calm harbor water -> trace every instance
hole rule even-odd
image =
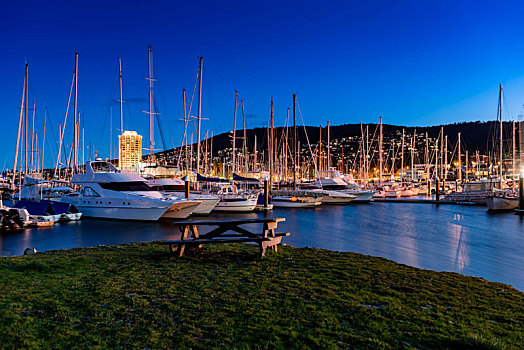
[[[225,214],[209,218],[254,218],[266,215],[273,217],[285,217],[287,221],[279,224],[279,231],[291,232],[291,236],[283,239],[284,243],[297,247],[318,247],[332,250],[356,252],[368,255],[384,257],[405,264],[427,269],[456,272],[510,284],[520,290],[524,290],[524,218],[511,213],[497,214],[488,214],[485,207],[399,203],[373,203],[360,205],[334,206],[324,206],[314,209],[276,209],[270,214],[254,213],[240,215]],[[33,247],[40,251],[78,247],[83,247],[165,239],[175,239],[180,236],[168,222],[144,223],[84,219],[80,222],[59,224],[53,228],[29,229],[16,233],[0,234],[0,256],[21,255],[26,247]]]

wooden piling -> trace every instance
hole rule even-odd
[[[185,191],[185,198],[190,198],[190,182],[191,181],[187,180],[185,182],[184,193]]]
[[[519,180],[519,208],[520,210],[524,210],[524,178],[521,173]]]
[[[266,210],[269,206],[269,188],[268,181],[266,178],[264,181],[264,207]]]

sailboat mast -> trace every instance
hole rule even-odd
[[[233,132],[232,147],[232,173],[235,173],[236,169],[236,119],[237,115],[238,99],[238,91],[235,91],[235,97],[234,118]]]
[[[186,107],[186,90],[184,89],[182,90],[183,94],[183,99],[184,119],[184,135],[183,142],[182,146],[185,146],[185,159],[186,175],[187,175],[189,167],[188,158],[188,140],[187,129],[188,119]]]
[[[328,119],[327,124],[327,170],[329,170],[331,166],[330,157],[330,122]]]
[[[196,168],[198,174],[200,167],[200,144],[201,122],[201,108],[202,86],[203,64],[203,57],[200,57],[199,64],[199,80],[198,101],[198,114],[197,119],[198,117],[197,139],[197,153]]]
[[[242,117],[243,121],[243,147],[244,167],[244,175],[245,177],[247,175],[248,167],[247,150],[246,125],[244,110],[243,100],[241,100]]]
[[[35,118],[36,108],[36,104],[37,103],[33,102],[32,125],[31,128],[31,151],[29,167],[30,167],[30,172],[34,172],[34,158],[35,138]]]
[[[23,117],[25,108],[24,109],[24,104],[26,96],[25,94],[26,90],[27,79],[28,71],[28,65],[26,62],[25,67],[24,84],[20,109],[19,122],[17,136],[17,142],[16,146],[14,163],[13,168],[13,172],[12,189],[16,188],[15,187],[15,182],[17,167],[18,159],[20,144],[20,139],[22,128]]]
[[[503,158],[503,129],[502,108],[502,97],[503,87],[501,83],[500,85],[499,100],[499,106],[500,126],[500,133],[499,156],[499,160],[500,164],[499,165],[500,185],[500,189],[502,189],[502,178]]]
[[[401,149],[401,162],[400,177],[400,181],[402,185],[403,180],[404,162],[404,142],[405,134],[405,130],[404,128],[402,132]]]
[[[258,170],[257,161],[257,137],[255,133],[254,138],[254,148],[253,152],[254,158],[254,170],[256,171]]]
[[[365,157],[366,171],[365,176],[366,174],[366,187],[369,182],[369,171],[370,167],[369,156],[369,125],[366,125],[366,150]]]
[[[461,134],[459,131],[458,136],[458,181],[461,182],[462,182],[462,178],[461,159]]]
[[[431,183],[430,176],[429,157],[429,147],[428,134],[426,131],[425,140],[425,161],[426,171],[427,191],[427,195],[430,196],[431,194]]]
[[[152,160],[154,149],[155,142],[154,141],[154,117],[153,94],[153,79],[152,74],[153,76],[152,67],[152,48],[150,45],[148,48],[148,70],[149,92],[149,121],[150,133],[149,137],[150,141],[150,146],[149,150],[150,162]]]
[[[273,132],[274,122],[274,118],[273,101],[273,97],[271,97],[270,119],[270,136],[268,141],[269,147],[268,153],[269,167],[269,188],[272,189],[273,187],[273,150],[274,144],[273,146],[274,138]]]
[[[78,162],[78,148],[79,140],[78,142],[79,131],[79,127],[77,118],[78,114],[78,99],[77,101],[78,93],[78,53],[75,53],[75,82],[74,105],[74,111],[75,127],[74,134],[75,132],[74,139],[74,152],[73,161],[74,163],[73,172],[77,172]]]
[[[209,155],[211,167],[211,173],[213,176],[214,172],[214,168],[213,151],[213,140],[214,134],[213,136],[213,131],[211,131],[210,146],[210,155]]]
[[[28,99],[29,95],[28,88],[28,74],[26,77],[26,87],[25,85],[26,92],[25,96],[26,94],[24,113],[24,132],[25,136],[24,141],[24,173],[27,174],[28,163],[27,158],[28,158],[27,154],[28,150],[28,125],[27,127],[28,121]],[[26,64],[26,70],[28,66]]]
[[[379,145],[379,182],[382,186],[383,178],[382,180],[383,172],[383,126],[382,121],[383,117],[381,115],[380,117],[380,126]]]
[[[322,161],[323,163],[322,154],[322,124],[320,124],[319,133],[319,139],[318,158],[318,167],[319,171],[321,171],[323,170]]]
[[[410,177],[413,182],[414,178],[414,156],[415,148],[414,150],[415,144],[414,140],[415,142],[416,128],[411,138],[411,153],[410,151],[411,159],[411,173],[410,171],[411,176]]]
[[[448,144],[448,135],[446,135],[445,138],[444,155],[444,181],[447,180],[448,168],[448,152],[447,148]]]
[[[515,170],[516,166],[516,137],[515,120],[513,120],[512,123],[512,179],[514,179]]]
[[[297,151],[298,153],[297,146],[297,138],[296,117],[296,94],[293,94],[293,118],[294,138],[294,154],[293,171],[294,189],[296,192],[296,174],[297,168],[296,170],[297,164]]]
[[[44,159],[45,153],[44,155],[45,147],[45,143],[46,127],[47,111],[47,107],[45,107],[44,112],[44,119],[43,134],[42,139],[43,137],[42,144],[41,163],[41,167],[42,173],[44,170]]]
[[[120,133],[122,136],[124,132],[123,123],[123,91],[122,72],[121,57],[118,57],[119,69],[119,83],[120,97],[119,101],[120,105]]]

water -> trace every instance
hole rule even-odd
[[[387,258],[408,265],[440,271],[451,271],[509,284],[524,291],[524,218],[510,213],[498,214],[487,214],[485,207],[399,203],[373,203],[360,205],[334,206],[324,206],[314,209],[275,209],[272,213],[226,214],[209,218],[253,218],[266,216],[275,217],[285,217],[287,221],[279,224],[279,232],[291,232],[291,236],[284,238],[283,242],[296,247],[317,247],[340,251],[348,251]],[[21,232],[0,235],[0,256],[21,255],[26,247],[33,247],[40,251],[78,247],[83,247],[165,239],[176,239],[180,236],[168,222],[146,223],[84,219],[80,222],[60,224],[48,229],[28,229]]]

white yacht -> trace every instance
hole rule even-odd
[[[229,184],[217,184],[210,189],[210,193],[219,197],[220,201],[212,211],[229,212],[251,212],[255,210],[257,203],[259,193],[249,193],[247,192],[243,193],[239,192],[236,186]]]
[[[154,189],[157,190],[169,198],[183,198],[185,195],[184,191],[185,183],[183,180],[170,178],[158,178],[156,179],[151,179],[147,180],[147,184]],[[197,193],[190,192],[190,199],[202,202],[193,210],[193,215],[209,215],[219,202],[220,201],[220,197],[214,195]]]
[[[199,201],[168,199],[159,192],[154,190],[147,185],[146,180],[135,173],[118,171],[111,163],[103,161],[87,161],[85,168],[85,174],[75,174],[71,180],[72,184],[80,187],[79,191],[62,196],[61,201],[75,205],[86,217],[129,220],[155,221],[160,218],[173,219],[186,219],[200,203]]]
[[[331,169],[332,170],[320,171],[317,172],[317,181],[313,182],[314,185],[320,188],[327,190],[337,191],[355,196],[357,197],[352,202],[370,202],[375,192],[371,190],[365,190],[360,188],[355,184],[349,184],[343,180],[342,175],[338,171]]]

